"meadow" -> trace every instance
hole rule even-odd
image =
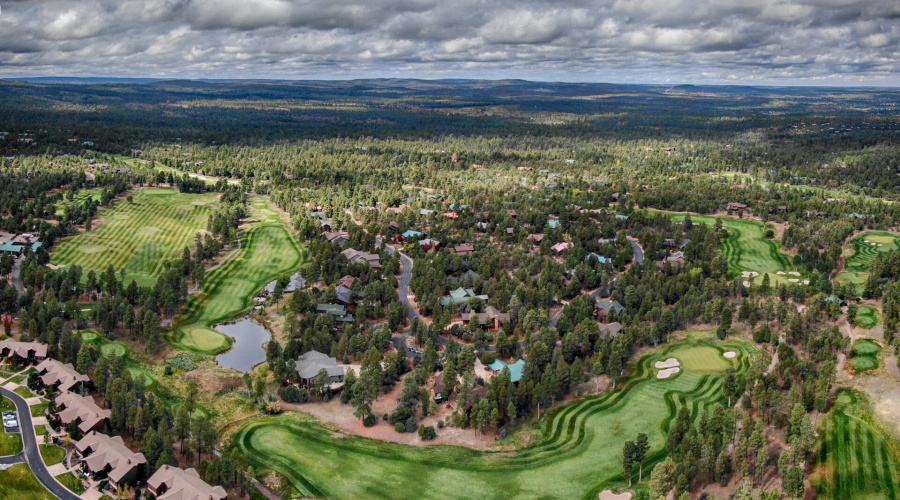
[[[861,395],[850,390],[841,390],[836,397],[833,409],[821,420],[817,431],[821,437],[819,441],[818,464],[813,483],[820,498],[847,500],[862,499],[884,499],[897,500],[900,496],[900,479],[898,475],[898,458],[896,446],[888,435],[873,421],[871,409]]]
[[[541,436],[536,443],[516,451],[484,452],[453,446],[414,447],[349,436],[327,429],[310,417],[294,413],[256,419],[242,427],[233,438],[233,444],[257,471],[275,469],[288,477],[301,496],[344,498],[395,498],[398,491],[411,498],[596,498],[601,489],[621,486],[621,449],[625,441],[644,431],[649,434],[651,451],[644,468],[644,480],[648,479],[650,466],[663,458],[665,435],[680,406],[688,406],[695,417],[716,403],[722,403],[722,377],[726,368],[733,365],[741,374],[748,369],[756,352],[751,345],[736,340],[720,343],[707,337],[673,343],[639,359],[618,390],[576,401],[546,415],[535,425]],[[657,380],[653,362],[669,357],[681,358],[683,370],[669,379]],[[727,349],[740,353],[731,361],[722,356]]]
[[[214,354],[228,349],[232,342],[230,338],[212,329],[211,326],[233,317],[252,306],[252,298],[264,285],[281,274],[297,269],[303,261],[304,255],[299,245],[275,210],[269,209],[267,199],[255,196],[250,200],[254,216],[239,233],[243,246],[222,265],[207,274],[200,290],[189,298],[182,313],[176,317],[175,327],[165,336],[171,345],[176,348],[202,354]]]
[[[751,281],[757,284],[761,282],[763,274],[768,273],[772,284],[781,283],[788,283],[788,279],[797,279],[802,282],[802,276],[778,275],[778,272],[786,273],[796,271],[791,258],[780,250],[780,246],[776,241],[766,238],[765,233],[766,228],[762,223],[749,219],[739,219],[691,214],[691,220],[695,223],[705,223],[711,227],[715,225],[717,218],[722,221],[723,228],[727,230],[728,235],[723,244],[723,250],[728,263],[730,280],[740,276],[744,272],[756,272],[760,274]],[[685,218],[685,214],[669,213],[675,221],[681,221]]]
[[[126,280],[134,279],[141,286],[152,286],[169,260],[180,258],[183,249],[191,246],[198,231],[205,229],[208,216],[218,196],[214,194],[182,194],[173,189],[152,189],[133,190],[133,204],[123,200],[116,201],[112,207],[101,211],[99,215],[104,219],[99,228],[63,239],[56,244],[51,254],[51,262],[56,265],[80,265],[86,271],[104,272],[110,265],[118,272],[126,270]]]
[[[879,252],[886,253],[891,250],[900,250],[900,236],[886,232],[863,232],[848,242],[844,249],[845,267],[837,276],[837,281],[856,285],[857,293],[862,292],[871,264]]]

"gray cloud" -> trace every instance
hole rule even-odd
[[[900,4],[895,0],[569,0],[539,2],[531,0],[193,0],[18,0],[4,3],[0,20],[0,75],[84,75],[237,78],[467,77],[472,78],[523,78],[548,80],[784,84],[900,84]]]

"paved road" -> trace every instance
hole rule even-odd
[[[80,500],[80,498],[62,485],[50,474],[40,455],[32,421],[30,409],[24,398],[13,392],[0,388],[0,393],[4,397],[13,401],[16,407],[20,430],[23,439],[24,451],[24,460],[29,466],[33,474],[46,489],[61,500]]]
[[[16,258],[11,273],[11,280],[13,285],[19,294],[23,294],[25,292],[24,283],[21,277],[21,268],[25,258]]]
[[[644,260],[644,252],[637,239],[630,237],[626,237],[632,247],[635,261],[636,264],[642,265]]]

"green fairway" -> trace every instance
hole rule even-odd
[[[344,498],[396,498],[398,491],[408,498],[596,498],[602,487],[621,483],[621,450],[624,442],[645,431],[649,435],[652,448],[648,465],[662,459],[667,428],[680,406],[685,405],[696,415],[721,401],[724,368],[734,366],[741,374],[749,368],[754,352],[753,347],[740,341],[716,342],[706,339],[677,342],[639,360],[618,391],[578,400],[544,416],[538,425],[542,435],[535,444],[514,452],[481,452],[453,446],[413,447],[348,436],[327,429],[309,417],[293,414],[259,418],[247,424],[236,433],[233,444],[257,471],[275,469],[288,477],[301,496]],[[671,379],[657,380],[653,363],[670,357],[683,360],[683,371]],[[737,351],[738,358],[729,361],[721,355],[726,351]],[[649,476],[649,467],[645,467],[644,480]]]
[[[255,196],[251,201],[258,219],[241,232],[243,247],[221,266],[207,274],[201,290],[190,297],[183,312],[176,319],[176,326],[167,338],[174,347],[199,353],[215,354],[230,347],[231,339],[215,331],[210,327],[248,309],[252,304],[252,297],[267,283],[283,273],[294,270],[301,264],[303,255],[298,244],[276,212],[265,214],[260,211],[267,208],[267,200]]]
[[[64,213],[66,208],[73,205],[78,206],[83,205],[86,200],[90,198],[96,201],[100,201],[103,188],[92,188],[80,190],[75,194],[73,202],[65,199],[57,204],[55,214],[56,217],[61,217]]]
[[[817,430],[821,438],[819,443],[817,473],[813,479],[819,497],[838,500],[867,499],[886,499],[897,500],[900,496],[900,482],[896,449],[889,437],[873,420],[868,404],[852,391],[843,389],[837,395],[833,409],[821,420]]]
[[[882,348],[874,341],[867,339],[861,339],[856,341],[851,352],[850,365],[858,372],[867,371],[877,369],[879,365],[878,358],[878,354]]]
[[[763,273],[768,273],[772,284],[781,283],[789,283],[788,279],[796,279],[801,282],[803,277],[777,273],[788,273],[796,270],[790,257],[782,252],[778,243],[765,237],[765,226],[758,221],[747,219],[739,219],[691,214],[691,218],[694,223],[704,223],[713,228],[717,218],[721,220],[723,226],[728,232],[728,236],[723,243],[723,249],[728,263],[730,280],[740,276],[744,272],[756,272],[760,274],[752,280],[746,279],[757,284],[761,283]],[[671,213],[672,220],[681,221],[685,218],[685,214],[679,214]]]
[[[0,498],[6,499],[27,500],[49,500],[57,498],[49,492],[39,483],[30,470],[27,464],[22,463],[15,465],[4,471],[0,471]]]
[[[140,189],[133,192],[134,204],[123,200],[115,202],[113,207],[100,213],[106,220],[97,230],[80,233],[57,242],[51,254],[51,263],[67,265],[77,264],[83,267],[86,275],[88,270],[99,272],[105,271],[110,264],[118,273],[122,268],[127,270],[126,280],[134,279],[139,285],[148,286],[153,284],[169,260],[179,258],[184,248],[191,246],[198,231],[205,228],[211,208],[216,202],[217,194],[182,194],[173,189]]]
[[[854,238],[846,245],[844,250],[845,264],[844,269],[837,275],[837,281],[856,285],[857,293],[861,293],[867,277],[871,263],[879,252],[886,253],[891,250],[900,250],[900,236],[886,232],[864,232]]]
[[[855,324],[864,328],[871,328],[875,326],[879,323],[880,311],[874,307],[866,306],[859,306],[855,319]]]

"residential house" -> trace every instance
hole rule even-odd
[[[467,279],[471,279],[472,282],[479,282],[483,281],[480,275],[476,272],[470,269],[463,273],[458,277],[453,277],[449,278],[449,281],[454,284],[458,284],[462,282]]]
[[[730,202],[729,204],[728,202],[726,209],[730,211],[740,211],[744,212],[748,210],[749,210],[749,206],[745,204],[736,202]]]
[[[341,286],[345,287],[350,288],[356,280],[357,279],[353,276],[349,275],[345,275],[339,280],[338,284]]]
[[[54,359],[50,358],[43,361],[35,367],[35,369],[45,387],[52,387],[64,392],[69,391],[81,383],[80,388],[86,383],[90,384],[91,381],[88,375],[78,373],[72,364],[64,364]]]
[[[95,403],[91,397],[81,396],[72,392],[65,392],[56,397],[56,403],[58,407],[62,409],[57,412],[55,417],[64,427],[74,422],[78,428],[83,433],[87,433],[91,431],[101,430],[104,424],[111,416],[111,411],[102,409]]]
[[[323,353],[313,350],[300,355],[294,363],[294,367],[303,383],[309,388],[314,387],[317,378],[320,371],[324,369],[328,374],[330,383],[343,383],[345,374],[345,367],[337,365],[337,359]]]
[[[332,315],[336,321],[345,323],[353,321],[353,316],[346,311],[346,307],[344,305],[334,304],[319,304],[317,307],[317,312],[321,314],[323,313]]]
[[[854,218],[866,221],[868,217],[866,214],[857,213],[855,212],[848,215],[847,218]]]
[[[342,247],[349,242],[349,238],[347,233],[341,232],[333,232],[327,231],[323,233],[326,240],[332,243],[334,243]]]
[[[595,316],[605,322],[610,313],[614,312],[617,316],[626,309],[617,301],[598,299],[595,308]]]
[[[599,323],[600,337],[603,338],[608,338],[613,337],[623,330],[623,326],[620,322],[613,322],[611,323]]]
[[[629,218],[629,216],[620,214],[616,214],[615,217],[618,220],[628,220]]]
[[[353,292],[350,288],[338,285],[335,289],[337,300],[345,305],[350,306],[354,303],[353,298]]]
[[[490,224],[486,222],[477,222],[476,225],[476,229],[482,232],[488,232],[490,229]]]
[[[528,234],[527,239],[533,241],[535,245],[540,245],[540,244],[543,240],[545,236],[546,235],[538,233],[536,234]]]
[[[123,439],[119,436],[111,437],[93,430],[75,444],[75,448],[81,457],[83,470],[90,472],[94,479],[108,478],[110,491],[115,491],[121,487],[133,486],[141,475],[146,460],[143,454],[138,452],[133,452],[125,445]]]
[[[407,230],[397,237],[398,241],[403,241],[413,239],[420,239],[425,234],[418,231],[411,230]]]
[[[155,496],[156,500],[227,500],[227,491],[220,486],[212,486],[201,479],[199,474],[193,467],[185,470],[165,464],[154,473],[147,481],[147,489]]]
[[[597,254],[592,252],[586,256],[585,261],[589,263],[592,259],[596,259],[600,264],[612,264],[612,259]]]
[[[474,246],[470,243],[465,243],[455,246],[449,249],[457,255],[462,257],[474,252]]]
[[[671,251],[683,250],[691,241],[690,239],[668,239],[664,240],[663,245]]]
[[[472,298],[478,298],[482,300],[488,300],[488,295],[477,295],[473,289],[465,289],[460,287],[449,292],[449,297],[445,297],[441,299],[440,303],[442,306],[446,306],[459,303],[466,302]]]
[[[679,267],[683,267],[685,263],[685,260],[683,252],[674,252],[660,260],[656,261],[657,265],[662,269],[665,267],[666,263]]]
[[[560,254],[569,249],[575,246],[570,242],[562,242],[556,244],[551,247],[552,250]]]
[[[522,377],[525,363],[524,359],[520,359],[514,363],[508,364],[501,360],[498,359],[487,366],[488,370],[496,374],[498,374],[502,372],[504,368],[508,368],[510,372],[510,378],[511,382],[516,383],[520,381]]]
[[[430,238],[426,238],[418,241],[418,245],[425,251],[434,250],[438,250],[441,244],[440,241]]]
[[[459,218],[459,214],[454,211],[450,211],[452,212],[446,212],[442,214],[445,217],[450,219],[455,220]]]
[[[380,255],[353,249],[346,249],[340,253],[345,256],[350,263],[365,263],[374,269],[380,269],[382,266],[380,262]]]
[[[430,216],[434,214],[435,212],[434,210],[428,209],[423,209],[425,208],[419,210],[419,212],[421,216]]]
[[[467,325],[472,321],[477,321],[478,326],[495,330],[499,328],[510,321],[510,313],[502,313],[497,309],[492,306],[488,306],[483,313],[465,313],[461,314],[463,323]]]
[[[40,342],[21,342],[8,339],[0,340],[0,358],[4,359],[15,358],[19,358],[16,360],[27,364],[43,361],[47,356],[48,345]]]
[[[510,216],[516,219],[518,214],[516,210],[512,209],[508,209],[507,211]]]

